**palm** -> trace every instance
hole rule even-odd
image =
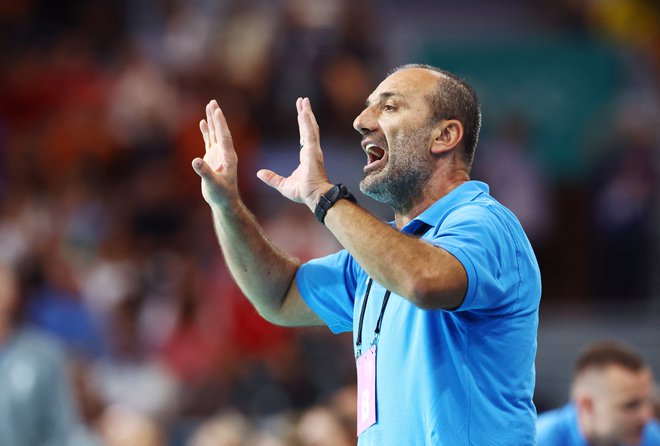
[[[319,130],[308,99],[299,98],[296,103],[298,114],[298,119],[300,138],[302,144],[300,152],[300,165],[287,177],[283,177],[269,170],[262,170],[258,172],[259,178],[271,187],[275,188],[285,197],[295,202],[304,203],[313,210],[319,194],[324,192],[323,187],[329,184],[323,161],[323,156],[320,146]]]
[[[307,185],[303,179],[307,176],[302,172],[304,166],[300,165],[287,177],[282,179],[277,188],[280,193],[287,198],[295,202],[304,203],[306,198],[310,195],[310,189],[305,187]]]

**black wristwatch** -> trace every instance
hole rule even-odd
[[[355,198],[343,184],[336,184],[331,189],[321,196],[316,206],[314,213],[317,219],[320,223],[324,224],[324,220],[328,210],[338,201],[341,199],[347,199],[352,202],[356,202]]]

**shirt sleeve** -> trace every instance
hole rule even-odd
[[[473,310],[491,310],[500,309],[515,302],[517,298],[520,275],[516,244],[510,229],[510,223],[505,221],[503,216],[486,206],[466,205],[452,211],[438,228],[430,242],[448,251],[461,262],[467,274],[468,286],[463,303],[456,311]]]
[[[356,262],[345,249],[337,253],[310,261],[302,265],[298,270],[296,276],[296,283],[304,301],[325,323],[334,333],[338,333],[352,331],[353,325],[353,312],[357,279]]]

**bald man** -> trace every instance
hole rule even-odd
[[[660,446],[660,424],[653,417],[653,379],[651,370],[640,355],[621,343],[604,342],[594,344],[585,349],[576,362],[571,392],[571,402],[562,408],[540,415],[538,421],[538,446]]]
[[[335,254],[302,264],[273,246],[239,197],[237,177],[237,156],[224,116],[214,100],[207,107],[207,115],[200,125],[205,144],[205,156],[194,160],[193,167],[202,179],[202,195],[210,205],[220,246],[233,277],[261,315],[273,323],[290,326],[325,325],[335,333],[353,331],[358,382],[358,446],[432,445],[436,446],[529,445],[534,444],[536,411],[532,401],[538,313],[541,290],[540,271],[532,248],[517,218],[489,195],[488,185],[469,178],[481,122],[480,107],[474,90],[455,75],[434,67],[407,64],[391,73],[367,99],[365,108],[354,121],[366,159],[359,190],[393,208],[394,222],[383,222],[358,205],[346,186],[332,183],[326,174],[318,126],[308,98],[296,101],[300,134],[300,164],[287,178],[268,170],[258,171],[259,178],[290,200],[306,205],[346,249]]]

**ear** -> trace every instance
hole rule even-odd
[[[455,119],[443,120],[438,123],[433,130],[433,139],[431,149],[431,153],[436,154],[442,154],[450,151],[456,148],[461,142],[463,140],[464,130],[463,124],[459,121]]]
[[[594,402],[592,398],[586,395],[581,395],[574,399],[575,404],[578,412],[584,415],[592,415],[594,408]]]

